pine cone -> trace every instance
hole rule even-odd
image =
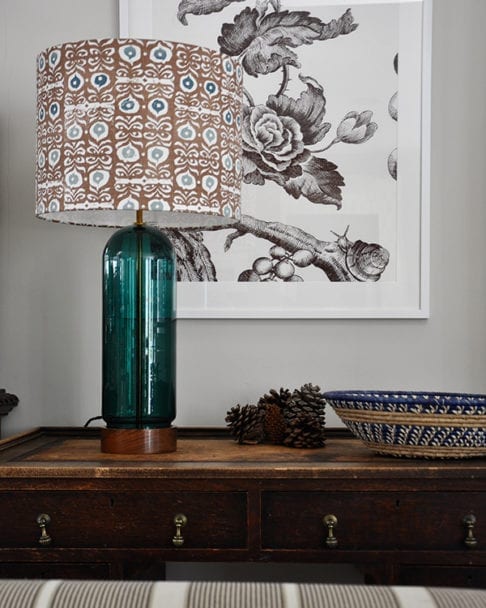
[[[277,444],[281,444],[284,438],[286,425],[283,414],[284,409],[291,400],[292,394],[288,389],[280,388],[280,390],[270,389],[269,393],[260,398],[257,405],[265,409],[265,413],[264,430],[266,438],[272,443]]]
[[[294,390],[292,396],[292,400],[296,405],[300,407],[302,411],[312,412],[319,416],[324,416],[324,412],[325,400],[322,395],[321,390],[319,386],[309,383],[304,385],[299,389]]]
[[[284,445],[299,448],[314,448],[323,447],[325,440],[324,430],[325,428],[325,401],[322,396],[320,387],[309,383],[304,385],[299,389],[294,390],[291,401],[288,405],[284,412],[286,427],[285,436],[283,441]]]
[[[286,425],[282,409],[276,404],[268,404],[265,408],[264,430],[266,438],[272,443],[277,444],[281,444],[285,436]]]
[[[252,405],[241,406],[238,404],[229,410],[225,419],[231,434],[240,444],[254,444],[262,442],[264,438],[264,425],[265,409],[258,406]]]
[[[276,405],[281,408],[285,408],[290,401],[292,397],[290,390],[281,387],[278,392],[274,389],[270,389],[268,394],[263,394],[265,395],[258,400],[258,405],[263,406],[272,405]]]
[[[285,438],[283,444],[290,447],[299,448],[318,448],[323,447],[325,442],[324,433],[324,426],[321,422],[320,418],[308,412],[301,412],[291,411],[286,418],[287,422]]]

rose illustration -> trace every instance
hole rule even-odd
[[[292,116],[279,116],[276,111],[265,105],[259,105],[255,107],[245,106],[243,113],[243,126],[242,130],[243,148],[251,158],[256,152],[264,163],[258,161],[258,157],[256,160],[263,170],[283,172],[304,152],[303,134],[299,124]]]
[[[307,86],[297,100],[285,94],[268,96],[266,104],[245,106],[243,114],[243,178],[246,183],[263,185],[267,179],[273,181],[284,188],[295,200],[302,196],[314,203],[335,205],[339,208],[341,204],[341,187],[345,183],[335,164],[314,155],[308,147],[323,140],[331,125],[324,121],[326,100],[322,88],[314,79],[300,75],[300,80]]]

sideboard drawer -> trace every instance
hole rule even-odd
[[[452,492],[416,492],[394,493],[393,497],[395,504],[395,525],[394,534],[399,540],[399,548],[406,550],[468,550],[472,552],[486,549],[486,492]],[[473,543],[465,543],[469,532],[464,518],[472,516],[473,524],[471,532]]]
[[[327,550],[337,549],[352,550],[478,550],[486,548],[486,492],[461,493],[449,492],[317,492],[264,492],[262,497],[263,525],[262,537],[264,549]],[[470,514],[476,519],[471,534],[475,542],[466,544],[467,528],[464,518]],[[324,521],[325,515],[334,515],[337,521],[331,531]],[[331,534],[336,540],[335,544],[326,542]]]
[[[358,550],[363,549],[393,549],[396,545],[396,538],[393,532],[394,526],[390,511],[392,504],[387,493],[333,492],[314,491],[310,492],[282,492],[264,492],[262,496],[262,508],[263,518],[262,543],[264,549],[327,550],[326,539],[329,535],[329,530],[323,520],[326,515],[333,515],[338,519],[333,534],[337,540],[336,549]]]
[[[46,547],[120,547],[188,548],[245,548],[247,544],[247,496],[245,492],[113,492],[22,491],[0,495],[0,517],[3,523],[1,547],[26,547],[39,546],[41,530],[37,522],[38,515],[45,513],[51,518],[45,532],[53,539]],[[184,540],[182,546],[176,547],[172,541],[177,532],[174,517],[182,513],[188,522],[179,530]]]

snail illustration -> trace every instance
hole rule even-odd
[[[334,235],[338,237],[336,243],[343,253],[347,270],[356,280],[364,282],[369,281],[375,282],[379,280],[389,261],[389,252],[385,248],[378,244],[365,242],[360,240],[353,242],[346,237],[350,226],[348,225],[343,235],[340,235],[333,231],[331,231]]]

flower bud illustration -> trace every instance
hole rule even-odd
[[[370,120],[373,114],[370,110],[359,113],[355,111],[348,112],[337,128],[337,139],[342,142],[356,144],[363,143],[369,140],[377,130],[378,125]]]

